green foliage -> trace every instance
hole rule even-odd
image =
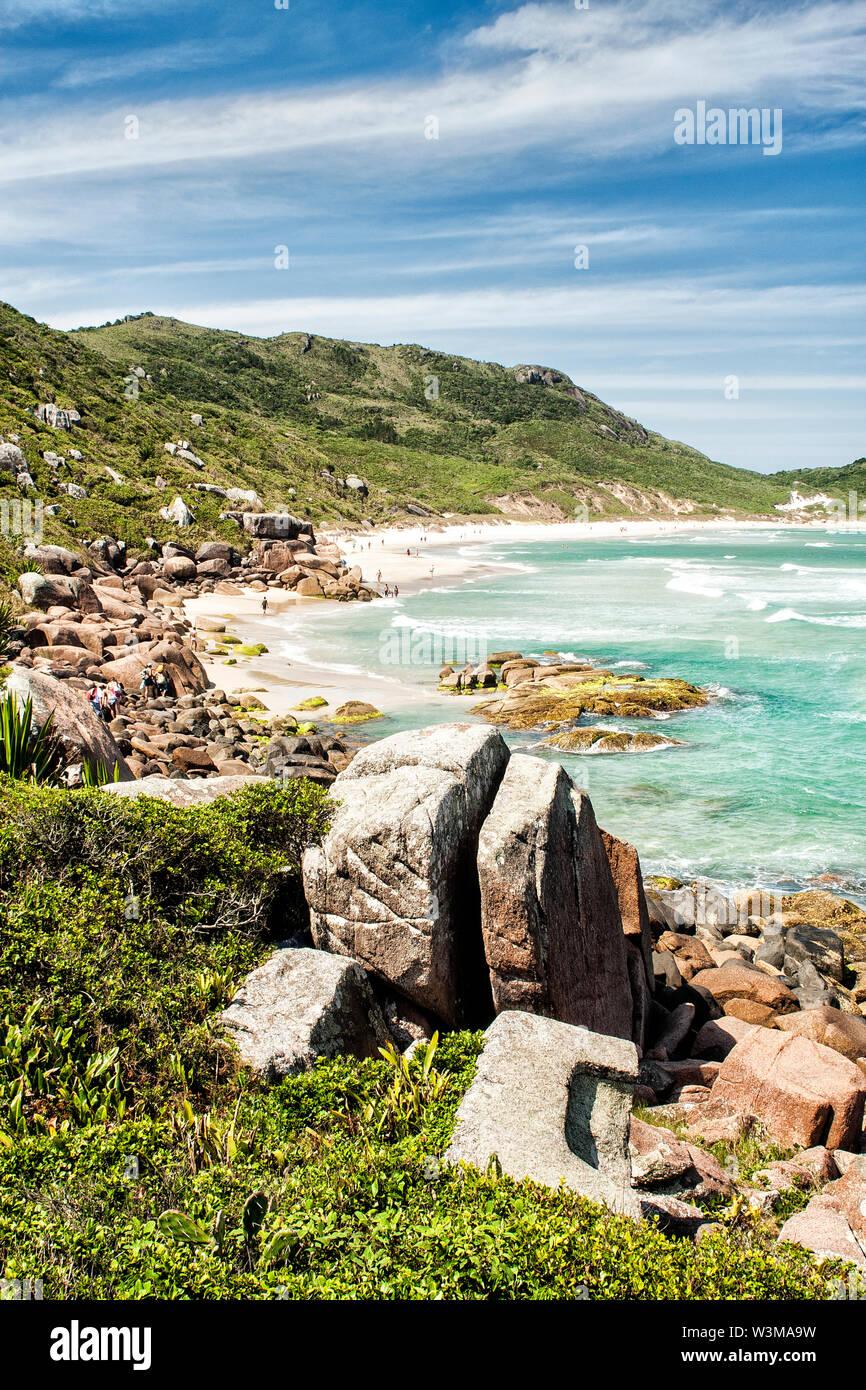
[[[22,703],[16,694],[8,692],[0,696],[0,773],[15,779],[25,779],[37,783],[57,783],[64,760],[62,752],[53,731],[51,714],[39,729],[35,724],[32,699]]]
[[[192,490],[194,482],[256,489],[267,508],[291,505],[318,523],[394,519],[410,500],[462,516],[492,513],[503,495],[535,496],[555,515],[571,516],[585,500],[593,515],[610,517],[628,509],[603,483],[617,481],[692,499],[707,515],[726,507],[765,513],[788,496],[782,481],[715,463],[695,450],[640,429],[586,391],[579,400],[565,376],[545,385],[518,382],[513,370],[407,346],[383,347],[288,334],[267,341],[201,328],[152,315],[71,334],[55,332],[0,304],[0,354],[7,382],[0,408],[0,430],[17,432],[41,495],[60,504],[61,514],[46,520],[46,539],[74,546],[99,534],[112,534],[141,551],[148,536],[167,542],[177,534],[158,513],[166,498],[154,486],[158,474],[191,505],[197,519],[187,536],[191,544],[214,538],[239,541],[235,523],[220,519],[224,502]],[[70,468],[70,474],[90,495],[77,500],[60,493],[41,452],[57,442],[54,432],[34,421],[33,406],[47,396],[77,407],[83,417],[72,433],[85,458]],[[354,471],[370,481],[369,496],[360,499],[321,476],[326,468],[339,477]],[[205,471],[164,452],[164,442],[191,435]],[[137,400],[124,398],[129,362],[141,363],[153,379],[141,381]],[[431,374],[439,380],[438,399],[427,400],[424,383]],[[106,478],[105,464],[126,478],[122,485]],[[204,425],[190,429],[192,412],[203,413]]]
[[[0,599],[0,653],[4,652],[10,639],[12,630],[14,626],[14,620],[10,603],[8,601]]]
[[[126,799],[91,790],[69,792],[0,780],[0,1007],[13,1021],[38,1000],[33,1027],[74,1027],[75,1044],[91,1054],[117,1048],[121,1082],[134,1113],[161,1108],[171,1097],[207,1100],[237,1068],[232,1052],[211,1027],[211,1014],[224,1007],[237,984],[267,954],[269,940],[291,934],[300,921],[299,865],[304,846],[322,836],[329,818],[327,794],[308,782],[263,783],[203,807],[184,809],[146,798]]]
[[[362,1112],[365,1124],[370,1125],[377,1136],[385,1136],[391,1140],[402,1139],[415,1132],[427,1108],[440,1099],[448,1083],[448,1078],[433,1068],[433,1062],[439,1042],[439,1034],[435,1032],[430,1042],[418,1049],[417,1059],[413,1059],[413,1065],[390,1043],[379,1051],[393,1074],[386,1088],[379,1087]]]
[[[16,1024],[8,1014],[0,1026],[0,1140],[12,1133],[21,1134],[38,1124],[53,1132],[76,1125],[105,1124],[111,1118],[122,1119],[126,1109],[116,1047],[93,1053],[82,1039],[81,1020],[57,1024],[41,1020],[42,1000],[36,1000]],[[58,1122],[58,1113],[65,1117]]]
[[[120,764],[116,761],[111,772],[105,764],[98,762],[92,762],[85,760],[81,766],[82,784],[89,789],[95,789],[111,782],[115,783],[120,780]]]
[[[388,1135],[380,1120],[396,1075],[392,1061],[338,1059],[242,1098],[235,1122],[250,1139],[249,1149],[192,1170],[187,1151],[166,1119],[144,1119],[46,1137],[28,1134],[0,1152],[0,1258],[8,1278],[43,1278],[46,1298],[444,1299],[794,1299],[827,1297],[827,1274],[802,1250],[769,1253],[749,1246],[739,1232],[717,1232],[698,1245],[664,1237],[654,1226],[614,1215],[564,1189],[556,1190],[442,1163],[460,1096],[471,1078],[481,1037],[457,1033],[443,1039],[434,1059],[444,1083],[427,1093],[403,1136]],[[425,1060],[421,1055],[408,1064],[413,1084],[421,1087]],[[238,1100],[233,1098],[221,1123],[234,1123]]]

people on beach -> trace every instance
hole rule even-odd
[[[262,613],[265,614],[268,612],[268,602],[267,597],[263,597],[261,605]]]
[[[94,684],[87,693],[87,698],[94,712],[98,717],[102,717],[102,701],[103,699],[102,688]]]
[[[139,689],[147,695],[156,690],[156,682],[152,664],[148,663],[143,670]]]

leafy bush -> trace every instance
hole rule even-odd
[[[337,1058],[269,1087],[240,1071],[235,1053],[214,1024],[237,984],[297,922],[300,854],[327,829],[328,797],[311,783],[267,783],[190,811],[146,799],[125,800],[93,789],[71,792],[0,779],[0,1136],[0,1276],[43,1280],[46,1298],[275,1299],[826,1298],[827,1276],[804,1250],[774,1250],[734,1223],[695,1246],[611,1213],[573,1194],[474,1170],[442,1165],[459,1102],[473,1075],[483,1035],[455,1032],[407,1059],[387,1048],[378,1059]]]
[[[299,862],[305,845],[320,837],[327,825],[327,794],[308,782],[265,783],[199,808],[182,809],[147,798],[128,800],[89,790],[71,792],[0,781],[0,1011],[14,1024],[38,1000],[32,1027],[74,1027],[77,1047],[96,1053],[117,1047],[121,1081],[135,1111],[160,1109],[169,1095],[207,1097],[237,1068],[233,1054],[208,1025],[209,1016],[226,1003],[237,984],[267,954],[267,941],[290,935],[298,926],[300,909]],[[61,1104],[56,1118],[67,1117]]]
[[[570,1192],[440,1164],[460,1096],[471,1078],[481,1037],[460,1033],[445,1038],[434,1062],[441,1079],[402,1138],[385,1139],[380,1121],[395,1072],[389,1061],[337,1059],[268,1089],[247,1094],[224,1111],[221,1136],[233,1125],[237,1146],[215,1151],[212,1162],[194,1162],[167,1120],[126,1121],[111,1128],[24,1138],[0,1153],[0,1255],[9,1278],[43,1278],[46,1298],[447,1299],[794,1299],[827,1297],[826,1277],[803,1251],[764,1253],[721,1231],[697,1245],[664,1237],[655,1226],[614,1215]],[[415,1082],[425,1061],[409,1064]]]
[[[0,600],[0,653],[4,652],[9,641],[14,624],[11,607],[8,601],[4,600]]]

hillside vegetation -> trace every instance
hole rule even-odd
[[[670,511],[668,499],[689,500],[700,510],[768,511],[785,493],[762,476],[713,463],[695,450],[645,431],[557,373],[512,369],[434,353],[414,345],[383,348],[291,333],[268,341],[192,326],[147,314],[120,323],[66,334],[55,331],[0,305],[0,434],[18,434],[40,496],[62,504],[62,517],[51,523],[56,539],[70,541],[72,532],[112,534],[134,546],[150,535],[167,541],[175,532],[157,513],[178,491],[197,514],[195,539],[238,536],[235,524],[218,520],[225,503],[194,489],[197,482],[257,490],[266,507],[289,506],[317,523],[397,520],[413,502],[436,512],[476,515],[503,512],[571,517],[583,501],[596,516],[644,509]],[[45,401],[76,409],[82,417],[69,432],[36,421],[34,408]],[[322,474],[327,470],[341,477],[355,472],[370,484],[367,498],[339,489]],[[166,453],[164,443],[185,438],[205,469]],[[74,500],[57,491],[60,480],[85,487],[90,496]],[[41,458],[48,449],[67,458],[60,476]],[[83,453],[81,461],[69,460],[70,447]]]
[[[177,538],[176,526],[158,515],[179,494],[196,515],[187,541],[240,538],[236,522],[220,518],[230,503],[201,489],[202,484],[257,492],[265,509],[289,509],[315,523],[376,524],[421,514],[530,516],[540,520],[626,515],[771,515],[794,483],[840,495],[863,485],[863,460],[846,468],[766,476],[714,462],[685,444],[665,439],[623,416],[559,372],[532,366],[507,368],[408,345],[380,347],[291,332],[268,340],[193,326],[147,313],[96,328],[60,333],[0,303],[0,437],[18,436],[39,498],[60,510],[46,522],[46,539],[73,547],[103,534],[117,537],[133,550]],[[82,417],[68,430],[55,429],[34,415],[44,402],[75,409]],[[0,468],[0,501],[18,496],[13,475]],[[202,466],[166,451],[165,444],[185,441]],[[352,473],[365,481],[368,491],[337,486]],[[10,569],[9,545],[0,546],[0,571]],[[60,468],[43,460],[47,450],[66,459]]]

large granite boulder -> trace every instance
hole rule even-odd
[[[798,1006],[797,998],[778,977],[770,976],[744,961],[730,961],[721,966],[702,970],[692,977],[692,986],[708,991],[726,1013],[738,1013],[730,1007],[738,1000],[762,1005],[774,1014],[782,1014],[796,1010]]]
[[[21,703],[32,700],[35,723],[40,727],[52,715],[52,729],[61,747],[67,764],[86,762],[113,778],[116,766],[122,783],[132,781],[132,774],[111,732],[94,711],[83,692],[43,671],[38,671],[15,665],[5,683],[5,689],[16,695]]]
[[[161,641],[150,648],[147,654],[147,660],[157,665],[162,664],[176,696],[204,693],[210,684],[204,667],[190,648],[175,641]]]
[[[557,1189],[560,1183],[617,1211],[636,1216],[640,1213],[631,1185],[631,1167],[628,1144],[630,1112],[637,1073],[637,1051],[632,1043],[530,1013],[511,1011],[500,1014],[488,1028],[475,1076],[459,1107],[453,1140],[444,1158],[451,1163],[463,1162],[484,1171],[495,1155],[504,1172],[517,1180],[527,1178]]]
[[[332,1058],[346,1054],[373,1058],[391,1037],[363,969],[354,961],[314,950],[283,948],[249,975],[220,1020],[236,1042],[243,1062],[270,1081],[310,1068],[319,1057]]]
[[[289,541],[305,536],[312,539],[314,534],[312,523],[302,520],[287,512],[268,512],[262,513],[244,512],[242,520],[243,529],[247,534],[256,538]]]
[[[632,1002],[621,917],[605,848],[588,798],[576,790],[562,766],[522,754],[511,758],[491,810],[480,832],[478,852],[482,932],[496,1010],[521,1009],[624,1038],[632,1036]]]
[[[74,576],[25,572],[19,576],[18,587],[24,601],[29,606],[46,611],[53,607],[65,607],[89,614],[101,611],[101,604],[91,584],[87,580]]]
[[[861,1070],[866,1071],[866,1019],[854,1015],[842,1013],[839,1009],[824,1006],[818,1008],[787,1014],[777,1019],[775,1026],[789,1034],[804,1037],[831,1049],[852,1060],[861,1064]]]
[[[712,1090],[711,1107],[727,1108],[730,1113],[756,1115],[774,1141],[785,1146],[810,1148],[816,1146],[859,1150],[866,1098],[866,1078],[854,1063],[829,1048],[804,1038],[758,1026],[736,1045],[723,1062]]]
[[[492,805],[493,797],[504,776],[509,759],[508,749],[501,736],[495,731],[477,724],[457,723],[403,732],[378,741],[360,749],[341,777],[341,783],[362,777],[384,775],[403,768],[434,767],[458,777],[465,785],[470,832],[477,834]]]
[[[350,955],[449,1026],[485,1024],[494,1013],[479,929],[478,881],[475,860],[479,827],[495,796],[509,756],[501,736],[479,726],[455,725],[393,737],[362,751],[333,784],[335,808],[330,831],[323,844],[306,851],[302,870],[314,941],[323,949]]]

